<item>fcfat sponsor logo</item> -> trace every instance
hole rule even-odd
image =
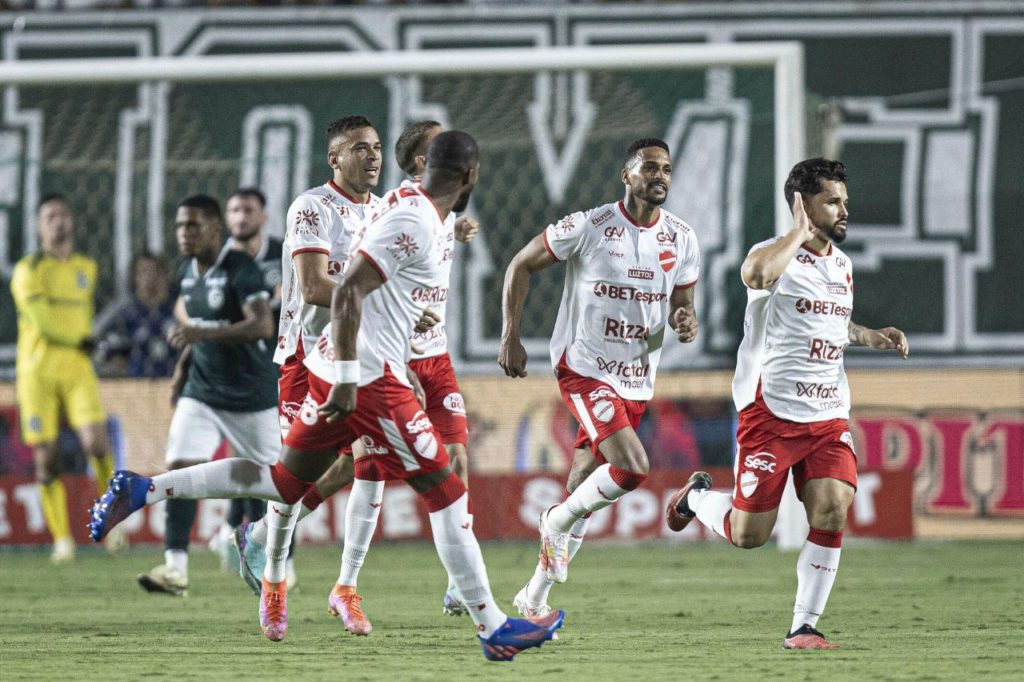
[[[839,388],[837,384],[806,383],[798,381],[795,384],[797,397],[804,397],[825,400],[830,400],[839,397]]]
[[[616,376],[624,379],[645,378],[649,376],[650,372],[650,365],[645,363],[633,364],[625,363],[620,360],[608,360],[598,355],[595,359],[599,370]]]

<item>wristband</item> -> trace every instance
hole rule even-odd
[[[334,365],[336,374],[336,382],[342,384],[349,384],[358,383],[360,378],[360,364],[358,360],[351,360],[349,361],[334,361]]]

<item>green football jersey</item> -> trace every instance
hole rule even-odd
[[[266,339],[244,343],[228,343],[209,341],[193,344],[191,362],[182,395],[198,400],[216,409],[252,412],[277,406],[277,369],[266,349]],[[192,325],[218,327],[244,320],[243,306],[252,299],[268,297],[261,270],[247,254],[224,247],[214,264],[200,276],[195,258],[184,261],[178,271],[179,289]]]

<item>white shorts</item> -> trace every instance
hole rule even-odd
[[[281,438],[276,407],[254,412],[237,412],[215,409],[200,401],[187,397],[182,397],[178,401],[169,430],[165,459],[168,466],[183,461],[210,461],[225,438],[229,441],[236,455],[264,464],[272,464],[278,461],[281,450]]]

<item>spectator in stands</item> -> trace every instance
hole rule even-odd
[[[114,309],[101,323],[99,346],[104,359],[105,374],[143,378],[169,377],[174,369],[177,353],[166,341],[166,332],[174,323],[173,299],[171,295],[166,264],[159,257],[144,252],[134,258],[132,264],[132,290],[130,298]]]

